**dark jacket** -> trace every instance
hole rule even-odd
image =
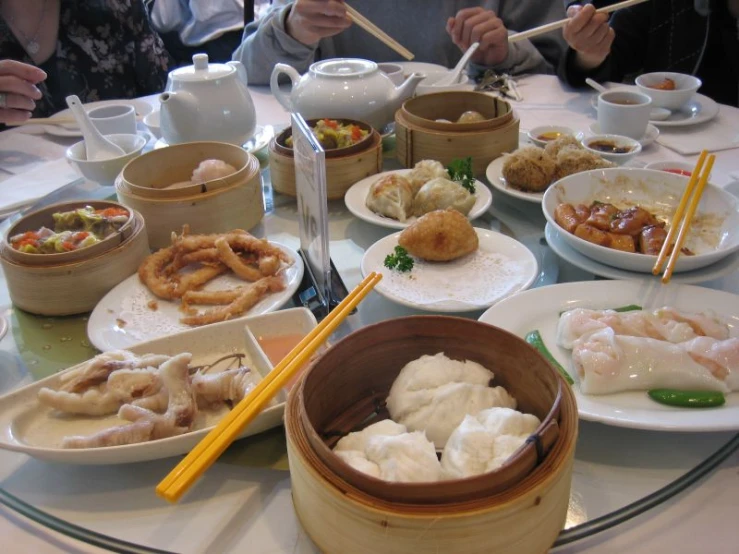
[[[630,77],[643,73],[655,71],[671,71],[696,75],[704,82],[700,92],[719,102],[735,106],[739,105],[739,47],[737,19],[728,12],[725,0],[714,0],[711,4],[711,12],[706,18],[694,9],[694,0],[652,0],[644,3],[615,12],[611,19],[611,25],[615,32],[615,36],[610,55],[600,67],[588,72],[579,71],[574,64],[575,52],[570,48],[563,58],[557,71],[561,79],[573,86],[585,86],[584,79],[589,76],[596,80],[621,82]],[[610,2],[595,1],[596,8]]]

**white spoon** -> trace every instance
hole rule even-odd
[[[100,161],[115,158],[127,154],[121,147],[106,139],[94,125],[89,118],[79,98],[75,95],[71,95],[66,98],[67,104],[74,115],[77,121],[85,142],[87,160],[92,161]]]
[[[448,72],[448,74],[443,77],[438,81],[432,84],[431,86],[446,86],[454,84],[457,84],[460,75],[466,66],[471,57],[476,51],[480,45],[479,42],[474,42],[467,50],[453,69]]]
[[[659,121],[666,120],[672,113],[669,109],[663,108],[652,108],[650,112],[650,121]],[[590,78],[585,79],[586,84],[587,84],[597,91],[602,93],[608,91],[608,89]]]

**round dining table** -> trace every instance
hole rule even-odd
[[[319,551],[302,529],[293,508],[282,427],[234,443],[178,504],[169,504],[154,494],[155,485],[179,462],[179,457],[121,465],[89,466],[47,462],[0,449],[0,530],[7,551],[36,553],[139,552],[215,553],[246,552],[253,554],[310,553]],[[735,553],[739,542],[739,435],[735,432],[674,432],[616,427],[581,419],[567,523],[552,551],[562,553]],[[87,316],[37,317],[12,307],[4,277],[0,274],[0,315],[8,326],[4,335],[0,324],[0,395],[96,355],[85,333]],[[667,160],[695,162],[701,143],[711,144],[717,155],[711,182],[739,196],[739,134],[720,144],[716,135],[739,129],[739,109],[723,105],[710,122],[680,127],[660,127],[661,136],[629,164],[638,167],[653,161]],[[544,238],[545,221],[540,205],[515,198],[491,187],[494,202],[474,225],[506,234],[523,243],[536,257],[540,269],[533,287],[601,278],[558,257]],[[588,134],[594,121],[593,92],[566,88],[555,77],[541,75],[517,78],[521,100],[512,102],[523,132],[539,125],[565,125]],[[24,175],[57,177],[65,148],[80,138],[53,136],[29,125],[0,133],[0,186],[22,182]],[[349,290],[361,281],[360,261],[367,248],[393,231],[353,217],[341,200],[329,202],[330,254],[340,275]],[[296,249],[300,246],[296,200],[272,191],[266,147],[255,153],[261,163],[266,216],[252,232]],[[338,331],[338,337],[369,323],[421,312],[372,293]],[[250,87],[261,133],[270,134],[290,124],[290,117],[266,87]],[[70,182],[33,203],[37,206],[59,201],[111,197],[114,189],[73,177]],[[699,285],[739,295],[739,272],[736,264]],[[390,140],[384,160],[385,169],[399,168]],[[0,229],[4,233],[17,214],[8,214]],[[157,107],[156,95],[142,99]],[[482,311],[459,314],[477,319]]]

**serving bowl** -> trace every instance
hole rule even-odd
[[[290,393],[285,419],[294,504],[304,528],[324,552],[404,552],[426,548],[463,554],[483,551],[508,552],[543,552],[549,548],[562,527],[567,510],[577,426],[577,410],[572,391],[537,351],[515,336],[501,329],[466,319],[442,316],[412,316],[385,321],[356,331],[334,345],[310,365],[302,380]],[[472,359],[495,371],[495,382],[506,387],[518,399],[520,410],[538,415],[543,423],[536,431],[542,456],[537,457],[533,438],[499,470],[472,478],[430,483],[393,483],[374,479],[351,468],[329,449],[341,434],[386,417],[384,403],[391,385],[403,366],[420,355],[442,352],[454,359]]]
[[[140,155],[147,142],[146,138],[137,134],[112,134],[104,137],[124,150],[125,154],[117,157],[103,160],[87,160],[85,140],[75,143],[66,150],[66,158],[75,169],[88,180],[104,185],[112,185],[119,174],[128,162]]]
[[[669,225],[688,182],[688,177],[651,169],[623,168],[612,168],[579,173],[562,179],[553,185],[545,192],[542,204],[543,213],[548,221],[561,231],[560,235],[566,243],[584,255],[604,264],[625,270],[646,273],[651,273],[657,257],[653,255],[625,252],[597,245],[582,239],[562,229],[557,223],[554,216],[556,207],[561,203],[590,205],[594,201],[609,202],[620,208],[640,206],[651,212]],[[739,250],[739,199],[724,190],[709,183],[704,191],[685,244],[695,255],[679,255],[674,272],[683,272],[706,267]]]
[[[622,166],[641,152],[642,147],[639,141],[625,136],[609,134],[599,134],[584,138],[581,143],[585,149],[607,160]]]
[[[655,72],[643,74],[636,78],[635,82],[640,91],[652,98],[652,106],[658,108],[665,108],[671,110],[678,110],[687,103],[702,85],[702,81],[699,78],[686,74],[671,72]],[[673,81],[675,85],[675,90],[660,90],[653,87],[663,82],[666,78]]]

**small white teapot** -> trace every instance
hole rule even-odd
[[[209,64],[207,54],[194,54],[192,66],[178,68],[170,72],[166,89],[159,97],[160,105],[160,122],[162,137],[169,144],[199,141],[219,141],[241,146],[253,136],[256,125],[256,115],[253,102],[247,88],[247,77],[245,69],[239,61],[231,61],[225,64]]]
[[[293,67],[282,63],[276,64],[272,73],[270,83],[272,93],[286,110],[300,113],[305,119],[328,118],[348,118],[363,121],[380,131],[389,123],[393,121],[395,112],[405,100],[412,96],[419,82],[424,78],[423,74],[412,74],[396,87],[388,76],[380,70],[375,62],[361,59],[337,58],[317,62],[311,65],[308,72],[301,77]],[[278,82],[279,75],[284,73],[290,78],[292,85],[291,93],[281,91]]]

